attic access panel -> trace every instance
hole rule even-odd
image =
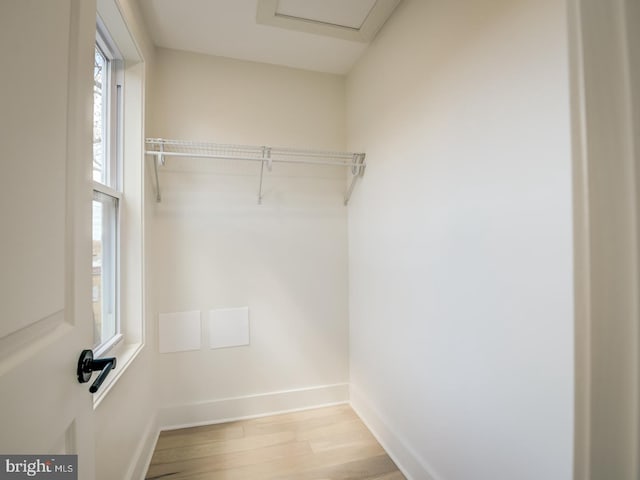
[[[257,23],[277,27],[347,40],[368,43],[374,38],[401,0],[317,0],[313,2],[296,0],[258,0]]]

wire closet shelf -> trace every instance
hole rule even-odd
[[[145,154],[154,157],[154,173],[156,188],[156,199],[159,203],[162,199],[158,173],[158,168],[165,165],[167,157],[183,157],[261,162],[258,198],[258,203],[262,204],[262,185],[265,166],[270,172],[274,163],[307,164],[347,167],[351,174],[351,180],[344,196],[344,205],[347,205],[354,189],[357,178],[363,176],[366,165],[364,153],[326,151],[265,146],[238,145],[163,139],[159,138],[147,138]]]

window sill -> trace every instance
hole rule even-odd
[[[122,340],[124,338],[122,334],[117,334],[107,342],[98,347],[94,348],[94,358],[100,358],[104,356],[112,351],[115,352],[117,351],[116,347]]]
[[[107,378],[103,384],[101,389],[93,396],[93,406],[94,410],[98,407],[107,394],[118,381],[121,376],[133,362],[133,361],[142,350],[144,344],[142,342],[136,343],[128,343],[120,342],[109,351],[110,356],[115,356],[117,360],[116,368],[114,370]]]

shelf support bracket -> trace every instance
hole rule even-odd
[[[164,151],[164,144],[160,141],[159,148],[159,153],[153,155],[153,162],[155,182],[156,192],[156,202],[160,203],[162,199],[161,194],[159,179],[158,170],[159,165],[165,166],[165,158],[163,153]]]
[[[365,164],[365,153],[357,153],[353,155],[353,164],[351,168],[352,178],[349,186],[346,192],[344,199],[344,205],[347,206],[352,194],[355,187],[356,182],[358,178],[364,176]]]
[[[262,206],[262,201],[263,197],[262,193],[263,181],[264,167],[266,162],[269,172],[270,170],[271,173],[272,169],[271,148],[263,146],[262,149],[262,157],[260,175],[259,185],[258,200],[258,204]]]

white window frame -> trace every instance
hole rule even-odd
[[[96,45],[106,60],[106,65],[103,91],[107,94],[103,100],[103,108],[106,108],[106,137],[103,143],[104,149],[103,153],[105,174],[105,184],[93,179],[94,198],[96,192],[111,198],[115,200],[115,217],[111,228],[115,230],[115,244],[113,249],[103,249],[103,269],[107,263],[115,265],[115,283],[113,287],[115,291],[111,292],[115,322],[115,334],[94,347],[95,356],[101,356],[108,352],[123,339],[121,324],[121,253],[122,249],[121,234],[121,211],[123,207],[122,175],[123,169],[122,141],[123,133],[123,95],[124,77],[122,56],[115,45],[103,23],[98,18],[96,32]],[[115,255],[115,259],[106,258],[108,251]],[[103,285],[103,293],[108,286]]]
[[[146,66],[142,53],[126,20],[126,13],[122,11],[118,0],[98,0],[97,5],[97,30],[110,41],[108,45],[99,45],[103,51],[112,45],[110,52],[119,58],[120,77],[116,83],[121,85],[117,103],[120,127],[118,131],[118,141],[109,147],[116,151],[121,163],[115,192],[107,190],[103,193],[120,194],[118,219],[119,247],[119,321],[118,326],[120,334],[110,343],[95,352],[96,356],[102,356],[106,353],[117,358],[117,367],[107,378],[102,387],[93,397],[94,409],[98,408],[103,400],[145,347],[145,259],[144,246],[145,224],[145,194],[147,181],[144,174],[144,106]]]
[[[116,172],[116,178],[107,178],[105,183],[117,191],[122,191],[122,145],[123,123],[123,97],[122,93],[124,82],[123,59],[105,27],[102,21],[98,18],[96,33],[96,45],[100,50],[109,63],[108,75],[108,100],[109,108],[107,113],[109,138],[105,155],[109,160],[108,173]]]

